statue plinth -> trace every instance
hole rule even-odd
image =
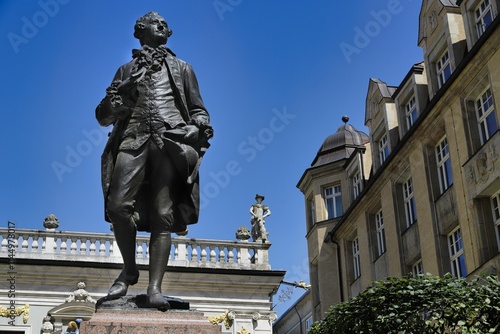
[[[222,334],[221,326],[211,324],[202,312],[182,310],[171,310],[164,312],[153,309],[132,309],[124,310],[98,309],[89,321],[85,321],[81,324],[80,331],[81,334],[144,334],[150,333],[159,334]]]

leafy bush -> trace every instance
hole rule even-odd
[[[376,281],[373,286],[351,300],[332,306],[328,312],[326,318],[314,324],[308,334],[357,334],[368,333],[381,334],[450,333],[500,333],[500,283],[496,276],[481,277],[471,281],[454,278],[448,274],[443,277],[439,277],[428,275],[417,277],[392,277],[382,281]]]

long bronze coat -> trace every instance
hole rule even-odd
[[[197,80],[191,65],[175,57],[169,49],[165,62],[174,94],[179,106],[181,115],[186,123],[196,125],[201,129],[198,144],[187,144],[182,142],[182,134],[175,130],[170,131],[163,136],[164,148],[172,157],[180,176],[186,181],[181,201],[174,212],[174,220],[171,232],[182,232],[186,230],[186,225],[193,224],[198,221],[199,211],[199,183],[198,170],[202,157],[209,145],[207,140],[213,135],[209,122],[209,115],[204,105],[200,94]],[[100,125],[105,126],[113,124],[113,128],[101,158],[102,187],[106,206],[109,187],[119,146],[128,123],[129,118],[119,118],[111,104],[111,96],[106,96],[96,108],[96,117]],[[136,199],[135,212],[133,216],[139,231],[149,231],[147,211],[149,200],[146,189],[142,189]],[[124,81],[130,78],[136,61],[136,59],[120,67],[112,82]],[[109,218],[105,215],[106,221],[110,222]]]

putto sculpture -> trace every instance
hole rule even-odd
[[[197,223],[199,214],[199,190],[198,171],[201,159],[209,145],[208,141],[213,135],[208,113],[201,98],[196,77],[191,65],[177,58],[173,52],[165,46],[172,33],[163,17],[153,11],[136,20],[134,36],[140,41],[141,48],[133,51],[133,60],[119,68],[103,99],[96,109],[96,118],[101,126],[114,125],[102,157],[102,184],[104,195],[106,220],[112,223],[114,235],[123,258],[123,269],[108,291],[107,300],[117,299],[127,294],[128,286],[138,283],[139,273],[135,259],[137,230],[151,232],[149,247],[149,284],[147,290],[147,302],[150,307],[168,309],[170,305],[160,289],[170,254],[172,232],[187,232],[187,225]]]

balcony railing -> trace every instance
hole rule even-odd
[[[16,259],[41,259],[48,260],[94,262],[107,263],[122,263],[122,258],[114,238],[113,234],[80,232],[58,231],[51,229],[44,230],[14,229],[0,228],[1,245],[0,250],[0,258],[6,258],[9,254],[9,247],[14,248]],[[168,266],[260,270],[271,270],[267,254],[271,243],[201,239],[195,239],[183,237],[172,238],[172,247]],[[149,236],[138,234],[136,246],[136,256],[138,264],[149,264]]]

